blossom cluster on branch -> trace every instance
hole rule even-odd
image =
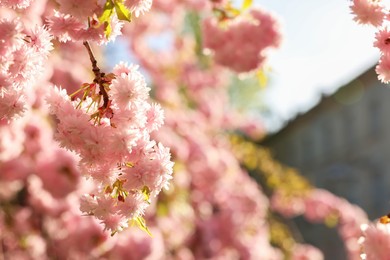
[[[52,47],[51,41],[52,37],[45,27],[37,25],[33,28],[27,29],[18,17],[15,20],[5,19],[0,19],[0,62],[0,118],[12,119],[23,114],[22,113],[26,110],[28,105],[26,100],[31,93],[29,87],[35,79],[42,74],[43,66]]]
[[[1,43],[0,117],[4,134],[0,142],[2,181],[17,181],[25,184],[29,192],[30,182],[46,189],[53,198],[62,198],[77,190],[80,174],[86,178],[86,185],[90,187],[82,190],[87,193],[81,197],[80,208],[84,214],[95,216],[105,228],[113,233],[121,230],[134,222],[148,232],[143,216],[144,211],[161,190],[167,187],[171,177],[173,164],[170,160],[169,149],[151,139],[150,133],[159,129],[163,123],[164,115],[160,105],[149,102],[149,90],[144,78],[136,65],[119,64],[111,73],[105,73],[100,70],[88,40],[99,44],[115,37],[120,31],[119,20],[130,20],[133,13],[138,16],[150,9],[151,1],[107,1],[56,1],[60,11],[52,10],[54,3],[36,1],[32,3],[44,9],[42,22],[31,28],[23,21],[29,17],[18,14],[20,8],[27,13],[30,7],[19,2],[11,1],[1,2],[6,17],[0,21]],[[53,42],[62,42],[67,41],[78,42],[86,47],[85,54],[92,64],[92,72],[95,77],[91,83],[84,83],[73,93],[67,93],[67,82],[62,82],[62,86],[52,86],[47,80],[50,75],[45,66],[53,46]],[[46,117],[51,123],[44,128],[34,125],[22,125],[33,118]],[[49,150],[53,148],[53,155],[46,158],[38,156],[43,148],[43,138],[47,139]],[[26,161],[26,165],[21,164],[11,177],[12,166],[19,161]],[[55,130],[53,139],[53,132],[44,130],[52,126]],[[44,203],[49,207],[53,199]],[[32,162],[24,157],[38,159]],[[28,165],[33,166],[30,173],[27,169]],[[40,111],[41,115],[37,116],[35,111]],[[42,81],[38,86],[37,77]],[[17,10],[5,9],[11,7]]]
[[[378,64],[376,67],[376,71],[380,80],[385,83],[390,83],[390,40],[389,23],[390,19],[388,14],[390,9],[384,4],[380,1],[368,0],[354,0],[351,6],[351,10],[354,15],[354,19],[357,23],[362,24],[373,26],[377,29],[375,36],[374,46],[378,48],[381,54],[381,56]]]
[[[113,74],[102,77],[103,88],[107,89],[108,100],[106,104],[101,96],[98,83],[86,84],[82,86],[83,98],[71,100],[65,90],[54,88],[48,96],[47,100],[51,114],[55,116],[57,130],[56,138],[62,146],[77,153],[81,158],[79,166],[83,174],[93,180],[96,188],[82,199],[81,209],[84,213],[94,215],[104,223],[107,230],[116,231],[128,226],[128,221],[137,218],[142,215],[149,202],[149,197],[153,198],[160,192],[163,187],[167,188],[172,172],[169,149],[150,139],[150,132],[158,129],[163,124],[163,115],[159,104],[149,104],[147,100],[149,90],[143,77],[134,65],[121,64],[115,68]]]
[[[237,72],[248,72],[259,68],[264,64],[266,55],[265,51],[271,47],[275,48],[279,47],[281,37],[279,27],[276,19],[267,12],[260,9],[252,9],[243,13],[236,17],[231,17],[223,11],[220,17],[209,17],[203,21],[203,46],[207,51],[211,51],[216,62],[224,66],[228,67]],[[262,35],[260,40],[258,35]]]

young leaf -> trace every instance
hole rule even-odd
[[[105,22],[104,24],[105,28],[105,37],[108,39],[110,37],[112,30],[112,28],[109,22]]]
[[[99,22],[105,26],[104,31],[106,39],[107,37],[108,39],[111,34],[112,30],[110,23],[111,14],[112,15],[114,11],[114,6],[112,2],[112,0],[107,0],[104,6],[103,12],[102,14],[99,18]]]
[[[133,222],[132,224],[136,223],[139,228],[144,231],[151,237],[153,237],[153,236],[149,230],[143,217],[140,216],[135,218],[131,221]]]
[[[251,7],[253,2],[253,0],[243,0],[242,6],[241,9],[244,10],[245,10]]]
[[[130,10],[120,1],[115,1],[114,3],[116,12],[117,14],[118,19],[121,20],[131,22],[132,15],[131,14]]]
[[[264,70],[263,69],[259,69],[256,73],[256,76],[258,81],[261,88],[265,88],[267,84],[268,81],[267,76]]]
[[[144,199],[145,201],[150,204],[151,203],[150,200],[150,196],[151,192],[148,186],[144,186],[142,190],[142,195],[143,193]]]
[[[111,0],[107,0],[104,6],[102,15],[99,18],[99,22],[102,23],[107,22],[109,23],[111,15],[113,14],[114,6]]]

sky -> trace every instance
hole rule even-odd
[[[373,43],[375,32],[373,28],[356,24],[352,19],[349,8],[350,1],[346,0],[276,0],[270,1],[256,0],[255,5],[272,12],[279,18],[284,39],[281,48],[273,51],[269,54],[268,65],[271,69],[269,78],[270,82],[265,91],[263,100],[271,113],[265,120],[266,125],[270,131],[275,131],[298,114],[306,111],[315,105],[319,100],[322,94],[329,95],[341,86],[347,83],[376,63],[379,58],[379,51],[373,47]]]

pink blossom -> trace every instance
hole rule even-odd
[[[81,216],[76,212],[70,211],[56,218],[46,222],[46,229],[51,242],[48,244],[49,250],[47,251],[61,259],[65,259],[69,258],[76,259],[84,259],[93,258],[97,259],[102,254],[100,246],[104,245],[104,243],[108,238],[108,234],[104,232],[99,224],[92,218]]]
[[[63,14],[59,12],[54,12],[54,15],[48,18],[48,25],[50,29],[54,36],[58,37],[59,41],[64,42],[71,40],[73,38],[77,38],[79,33],[84,27],[83,23],[80,22],[75,18],[68,14]]]
[[[51,43],[52,37],[46,27],[40,27],[36,26],[32,31],[31,34],[26,37],[26,40],[30,46],[32,48],[39,54],[41,54],[47,56],[49,53],[53,48],[53,44]]]
[[[92,214],[98,206],[98,203],[95,196],[87,194],[84,194],[80,199],[80,209],[81,211],[86,213],[87,214]]]
[[[75,114],[70,114],[57,117],[62,119],[61,120],[58,126],[56,136],[58,140],[60,140],[61,145],[65,147],[71,147],[75,149],[84,155],[87,154],[86,147],[81,146],[87,143],[93,146],[93,141],[91,141],[91,137],[92,133],[87,132],[92,129],[88,123],[89,118],[83,115],[78,113],[73,113]],[[83,139],[85,136],[86,140]]]
[[[126,200],[121,203],[118,204],[118,211],[120,215],[126,216],[126,218],[131,219],[138,216],[143,215],[145,210],[148,206],[148,202],[145,201],[145,199],[144,194],[143,194],[139,192],[132,192],[126,199]]]
[[[32,113],[27,113],[23,118],[19,120],[22,124],[25,139],[23,144],[24,148],[23,152],[25,156],[26,155],[30,156],[35,159],[48,150],[50,150],[51,146],[53,143],[53,132],[51,126],[40,116],[36,114]]]
[[[50,89],[48,94],[46,97],[46,102],[51,105],[49,107],[49,112],[53,114],[63,113],[66,114],[70,113],[73,109],[73,107],[70,102],[70,98],[67,94],[67,90],[60,87],[55,86],[51,88]],[[65,107],[65,111],[63,110]]]
[[[79,170],[76,164],[78,158],[73,154],[68,151],[61,149],[56,150],[58,151],[54,151],[49,155],[45,154],[43,159],[42,156],[37,164],[37,175],[41,178],[43,187],[48,191],[49,191],[54,198],[61,198],[65,197],[69,194],[78,189],[78,185],[81,177]]]
[[[9,182],[16,181],[25,181],[29,176],[31,172],[31,168],[35,167],[34,166],[34,162],[31,159],[22,157],[22,158],[18,157],[18,158],[8,160],[0,164],[0,177],[1,181]]]
[[[376,34],[375,36],[376,40],[374,43],[374,46],[378,48],[379,48],[380,51],[385,54],[390,53],[390,33],[386,27],[385,29],[379,30]]]
[[[301,244],[296,244],[292,250],[293,252],[292,260],[322,260],[324,259],[323,255],[320,250],[310,245]]]
[[[30,5],[33,0],[0,0],[0,6],[4,6],[10,8],[18,9],[22,9],[26,8]]]
[[[34,78],[42,74],[43,64],[51,48],[50,41],[51,37],[43,27],[37,26],[30,37],[22,33],[23,27],[18,18],[11,22],[4,20],[0,20],[0,32],[2,32],[2,36],[0,36],[0,62],[0,79],[1,83],[0,90],[0,118],[6,118],[10,119],[22,115],[27,108],[27,101],[25,96],[26,86],[31,83]],[[36,37],[41,38],[38,42]],[[33,42],[28,40],[35,40]]]
[[[123,74],[127,74],[126,75],[138,70],[138,66],[134,65],[128,65],[128,63],[122,61],[120,62],[114,66],[113,71],[112,71],[115,75],[120,76]]]
[[[114,116],[111,120],[111,123],[119,128],[125,130],[124,126],[130,126],[137,129],[144,128],[147,122],[147,117],[146,113],[149,106],[144,102],[136,102],[138,103],[126,104],[127,108],[121,108],[115,105],[115,102],[112,108],[113,110]],[[130,129],[125,129],[130,133],[133,131]],[[131,108],[128,107],[131,106]],[[127,98],[122,98],[125,99]]]
[[[103,217],[101,217],[101,222],[104,226],[105,227],[104,229],[112,232],[121,231],[126,228],[128,227],[128,219],[120,215],[116,214],[113,212],[107,212],[110,214],[108,214]],[[99,207],[101,206],[100,204]]]
[[[107,253],[108,259],[125,259],[131,257],[131,259],[163,259],[167,257],[165,253],[168,250],[165,247],[165,238],[159,229],[156,228],[151,230],[153,234],[153,238],[150,237],[145,233],[135,229],[130,229],[118,234],[116,242],[111,250]]]
[[[9,67],[8,70],[12,78],[18,81],[27,81],[32,78],[35,73],[39,73],[42,68],[41,59],[38,55],[38,53],[36,53],[30,48],[24,45],[18,49],[13,52],[12,62]]]
[[[158,129],[163,125],[164,121],[164,113],[160,105],[156,103],[153,103],[150,107],[147,112],[147,122],[146,127],[150,132],[154,131]]]
[[[242,15],[234,19],[227,21],[226,24],[221,24],[214,18],[208,18],[204,20],[202,28],[203,36],[203,47],[209,49],[213,52],[216,62],[224,66],[228,67],[237,72],[245,72],[253,70],[263,65],[265,58],[264,51],[271,47],[278,47],[280,42],[279,28],[276,20],[269,14],[259,9],[254,9],[249,12]]]
[[[305,212],[304,214],[307,219],[314,222],[319,222],[324,220],[328,216],[332,214],[337,214],[337,208],[334,207],[339,203],[339,199],[328,191],[316,189],[312,193],[305,201]]]
[[[356,16],[352,19],[358,23],[363,24],[370,24],[377,27],[381,25],[385,16],[385,11],[384,7],[380,4],[380,1],[370,0],[353,0],[353,4],[350,6],[352,13]]]
[[[145,79],[142,75],[138,70],[138,66],[130,65],[128,69],[128,74],[122,73],[115,79],[113,81],[111,86],[110,95],[112,98],[114,103],[118,105],[121,108],[129,108],[140,102],[143,102],[148,96],[150,89],[146,85]]]
[[[362,259],[368,259],[366,260],[374,259],[389,260],[390,258],[389,251],[390,253],[390,230],[387,224],[383,224],[379,223],[362,226],[362,230],[364,235],[361,240],[362,245],[363,257]]]
[[[95,210],[94,211],[94,215],[99,219],[104,219],[109,216],[115,213],[116,211],[117,204],[116,201],[112,200],[109,195],[103,195],[103,196],[96,198],[97,204],[97,206]],[[114,230],[115,230],[115,228],[111,229]]]
[[[378,79],[382,81],[384,83],[388,83],[390,80],[390,56],[389,54],[385,54],[383,55],[382,55],[379,61],[379,63],[376,67],[375,69],[377,74],[378,74]]]
[[[26,107],[25,98],[22,93],[24,93],[20,90],[16,90],[12,89],[2,93],[0,96],[0,119],[5,118],[12,118],[19,117],[26,111]]]
[[[22,31],[23,27],[21,22],[20,19],[16,19],[11,21],[9,21],[5,19],[1,19],[0,22],[0,54],[4,54],[4,53],[7,49],[11,47],[16,48],[14,47],[20,46],[23,35],[22,36]]]
[[[84,174],[87,178],[91,178],[95,181],[94,185],[104,185],[108,183],[114,183],[115,181],[122,173],[121,169],[106,164],[100,165],[82,164],[80,168]]]
[[[305,210],[305,206],[304,201],[303,199],[298,197],[299,198],[289,197],[284,195],[279,192],[275,192],[272,196],[271,201],[271,205],[272,209],[286,217],[290,218],[302,214]]]
[[[152,5],[153,0],[125,0],[125,4],[135,15],[137,18],[140,14],[144,14],[144,13],[149,11]]]
[[[115,15],[110,16],[110,20],[111,32],[107,39],[107,36],[106,38],[104,24],[96,27],[91,26],[87,26],[86,21],[88,17],[83,18],[85,19],[78,19],[70,14],[66,13],[65,14],[57,11],[55,11],[53,15],[48,18],[48,25],[50,29],[54,36],[58,38],[60,42],[75,41],[93,41],[99,44],[104,44],[114,39],[121,34],[121,29],[124,23],[118,19]]]
[[[55,0],[60,4],[60,8],[59,10],[61,13],[70,14],[76,18],[82,20],[87,18],[88,17],[92,17],[94,13],[98,13],[99,10],[100,12],[100,8],[96,0],[85,0],[81,1],[73,0]]]
[[[28,180],[27,184],[28,200],[29,205],[35,210],[42,212],[46,215],[56,217],[69,210],[70,209],[70,205],[67,200],[70,198],[66,198],[59,200],[52,196],[51,193],[44,188],[42,180],[36,175],[32,175],[26,180]]]
[[[129,167],[125,169],[123,175],[128,181],[124,185],[128,190],[137,189],[141,189],[146,185],[152,192],[152,196],[156,196],[162,188],[167,188],[169,180],[171,179],[173,163],[169,161],[170,156],[169,149],[165,148],[160,143],[158,146],[154,146],[152,151],[146,154],[144,158],[135,162],[133,167]]]

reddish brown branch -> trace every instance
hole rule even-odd
[[[97,66],[97,62],[95,58],[91,48],[88,42],[89,41],[84,41],[83,44],[86,48],[88,52],[92,66],[92,70],[95,76],[94,81],[95,83],[99,85],[99,95],[100,93],[103,97],[103,104],[102,108],[107,108],[109,104],[109,97],[104,87],[104,82],[103,77],[106,75],[102,72],[100,72],[100,68]]]

